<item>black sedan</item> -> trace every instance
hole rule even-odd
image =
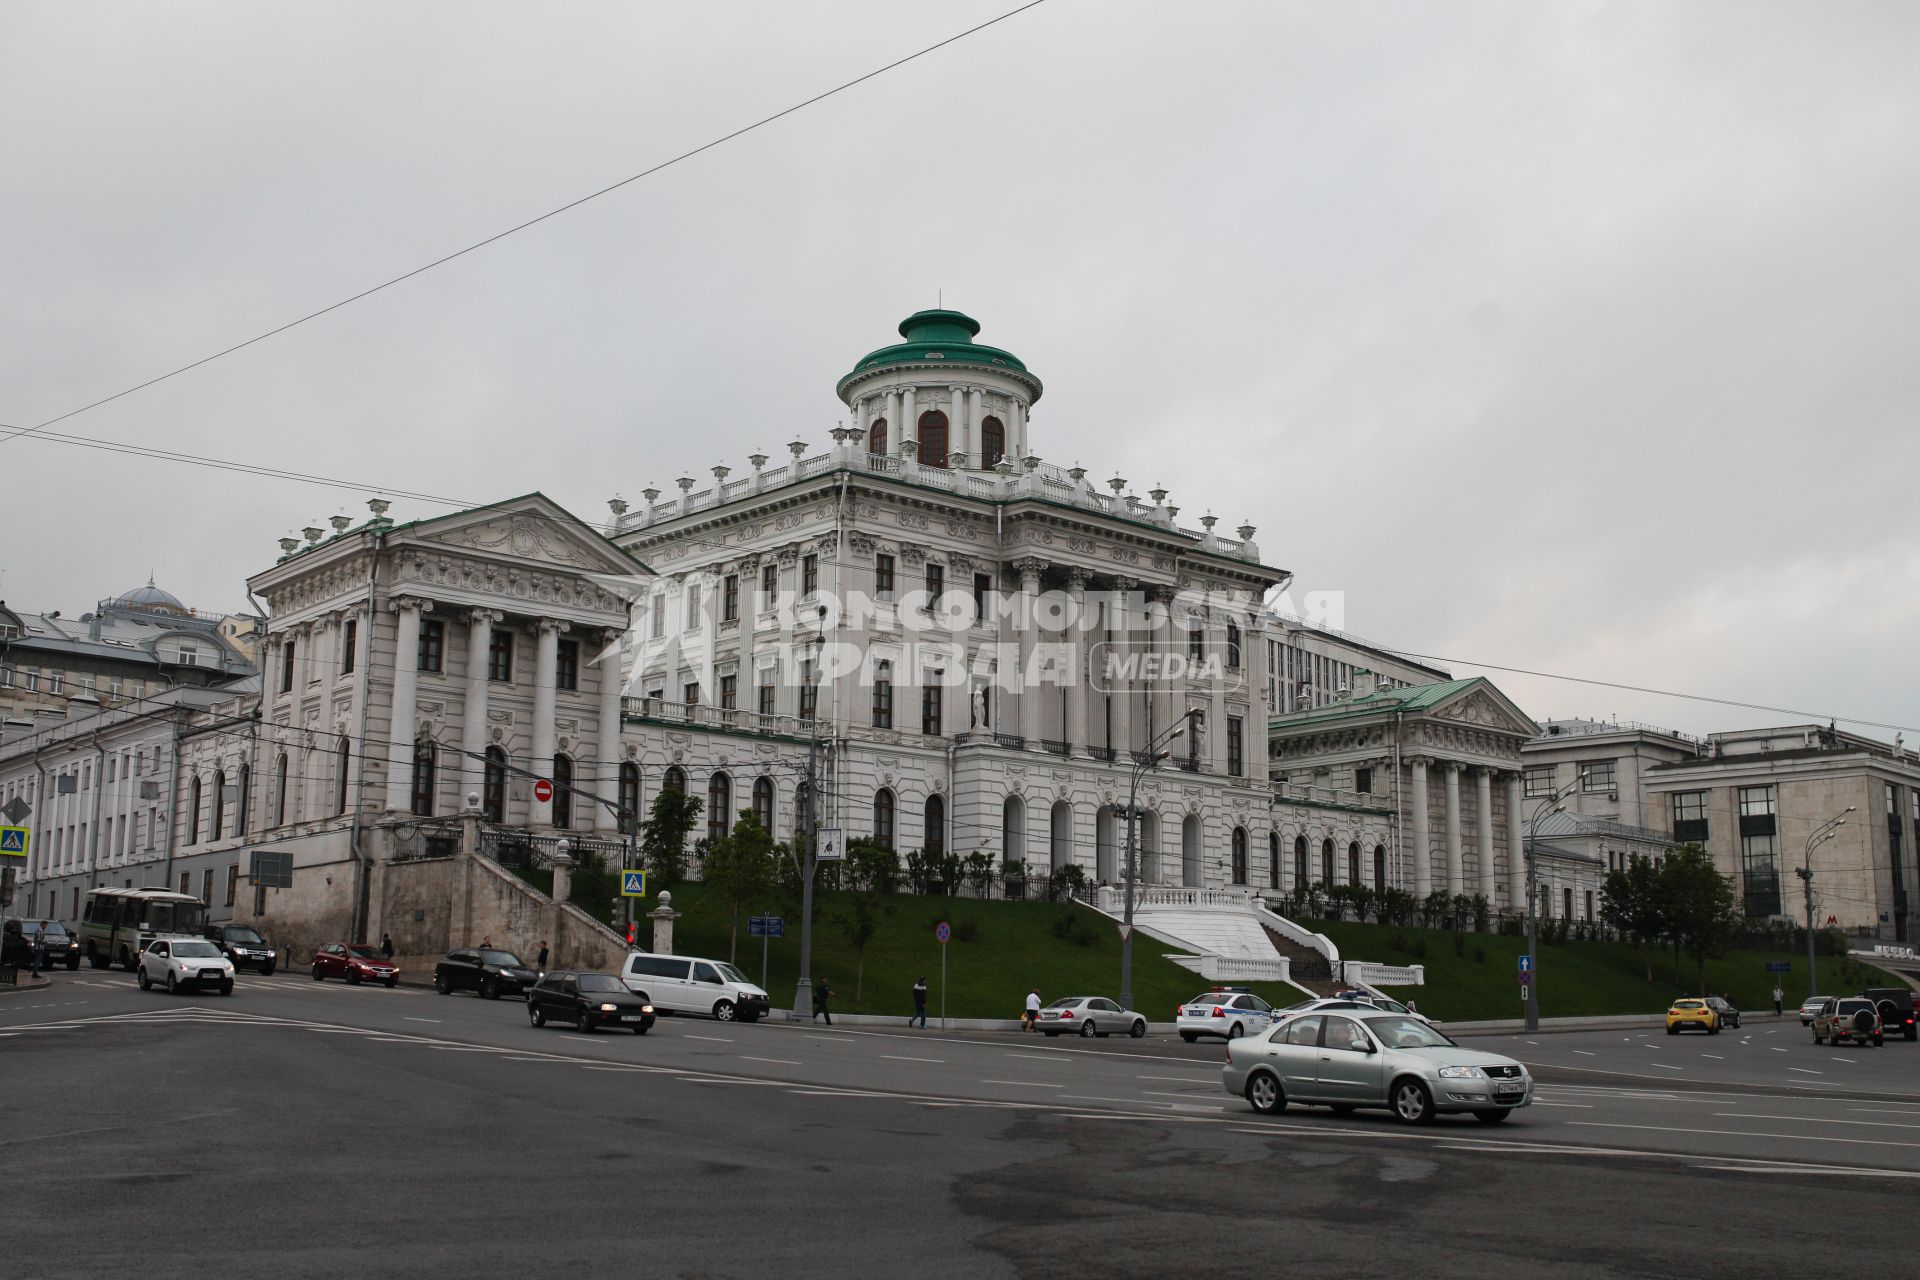
[[[653,1006],[645,998],[630,992],[618,978],[600,973],[547,972],[527,995],[530,1022],[535,1028],[544,1027],[549,1020],[571,1022],[577,1030],[588,1034],[603,1026],[628,1029],[637,1034],[645,1034],[657,1020]]]
[[[4,941],[0,941],[0,963],[16,963],[22,970],[30,967],[37,932],[43,936],[45,948],[41,964],[43,969],[62,965],[69,970],[77,970],[82,956],[78,939],[59,921],[30,919],[14,920],[4,921]]]
[[[456,990],[472,990],[485,999],[498,999],[502,994],[521,995],[538,980],[539,975],[512,952],[483,947],[452,950],[436,965],[434,977],[436,990],[444,996]]]

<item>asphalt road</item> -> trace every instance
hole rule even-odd
[[[34,1272],[136,1267],[146,1277],[262,1270],[275,1276],[556,1274],[562,1267],[609,1266],[626,1275],[1083,1275],[1158,1276],[1189,1265],[1227,1276],[1319,1265],[1338,1275],[1523,1273],[1748,1275],[1831,1245],[1835,1222],[1906,1220],[1920,1170],[1920,1103],[1860,1097],[1920,1065],[1920,1045],[1839,1052],[1835,1091],[1768,1087],[1787,1073],[1772,1060],[1823,1061],[1798,1028],[1753,1027],[1744,1055],[1722,1053],[1744,1038],[1611,1037],[1607,1063],[1717,1053],[1738,1090],[1690,1076],[1665,1088],[1554,1073],[1535,1105],[1496,1129],[1459,1117],[1411,1130],[1380,1116],[1298,1112],[1264,1120],[1219,1089],[1220,1045],[1173,1039],[1049,1042],[1033,1037],[664,1019],[649,1036],[531,1029],[518,1003],[246,975],[233,998],[139,993],[124,974],[81,971],[41,993],[0,998],[0,1068],[9,1084],[0,1155],[15,1191],[0,1222],[0,1256],[46,1259]],[[1849,1243],[1851,1263],[1907,1263],[1901,1232],[1866,1231]],[[1586,1037],[1554,1036],[1515,1055],[1578,1061]]]

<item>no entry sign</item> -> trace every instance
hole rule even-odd
[[[536,801],[544,804],[551,801],[554,794],[554,787],[550,780],[542,778],[536,780],[533,785],[533,796]]]

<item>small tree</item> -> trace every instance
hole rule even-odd
[[[922,849],[915,849],[907,854],[905,860],[906,878],[913,894],[925,894],[930,892],[932,884],[938,879],[938,872],[935,865],[938,855],[929,853]]]
[[[993,877],[993,861],[991,855],[981,851],[976,851],[966,856],[964,867],[964,875],[967,882],[972,888],[976,896],[983,898],[988,897]]]
[[[1742,918],[1740,898],[1730,877],[1720,874],[1710,855],[1698,844],[1689,844],[1667,857],[1659,872],[1659,885],[1666,910],[1668,931],[1678,952],[1684,951],[1695,959],[1699,992],[1705,994],[1704,963],[1709,954],[1717,954],[1740,926]]]
[[[847,898],[845,908],[837,913],[834,918],[842,935],[857,954],[855,1002],[863,1000],[864,964],[864,953],[877,931],[881,906],[877,896],[868,892],[854,892]]]
[[[902,878],[900,858],[893,849],[870,840],[854,840],[848,844],[842,880],[849,889],[879,894],[891,894],[898,891]]]
[[[1447,913],[1450,899],[1444,889],[1434,889],[1421,902],[1419,910],[1422,926],[1432,929]]]
[[[646,865],[662,888],[679,882],[686,876],[687,841],[703,808],[703,800],[679,791],[664,790],[655,796],[650,806],[648,819],[641,826],[640,852]]]
[[[1609,872],[1602,886],[1600,918],[1626,939],[1638,944],[1642,949],[1647,983],[1653,983],[1651,954],[1653,942],[1663,933],[1662,907],[1657,872],[1649,858],[1636,854],[1630,856],[1625,868]]]
[[[767,894],[776,883],[777,873],[773,841],[755,813],[749,809],[742,810],[732,831],[708,849],[704,863],[704,881],[718,890],[731,908],[730,961],[736,960],[739,917],[742,905]]]
[[[1365,923],[1370,912],[1374,911],[1379,900],[1373,889],[1363,884],[1355,884],[1350,891],[1356,922]]]

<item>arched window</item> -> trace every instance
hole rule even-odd
[[[929,853],[944,853],[946,846],[945,832],[946,822],[945,801],[942,795],[936,793],[929,795],[925,802],[923,813],[923,833],[922,848]]]
[[[886,849],[893,849],[895,838],[895,797],[891,789],[881,788],[875,794],[873,802],[872,837],[875,843]]]
[[[929,410],[921,415],[918,421],[918,460],[926,465],[946,468],[949,440],[949,425],[947,416],[939,410]]]
[[[226,776],[224,770],[216,770],[213,779],[211,806],[212,810],[210,827],[212,840],[218,841],[222,837],[225,812],[225,794]]]
[[[980,467],[990,468],[997,464],[1005,454],[1005,428],[997,417],[989,416],[982,419],[980,426]]]
[[[277,759],[275,769],[274,814],[274,826],[285,824],[289,787],[289,756],[283,752]]]
[[[663,776],[662,787],[663,791],[670,791],[682,794],[686,794],[686,776],[683,770],[678,766],[669,766]]]
[[[1026,851],[1024,802],[1018,795],[1008,795],[1003,802],[1002,827],[1002,839],[1003,859],[1007,864],[1024,864]]]
[[[243,764],[240,768],[236,818],[236,835],[245,835],[248,829],[251,794],[251,765]]]
[[[1294,853],[1295,857],[1294,884],[1296,891],[1305,888],[1309,882],[1308,855],[1308,844],[1306,836],[1296,836]]]
[[[553,758],[552,771],[553,798],[551,808],[551,821],[556,828],[570,829],[572,816],[574,767],[570,756],[558,754]]]
[[[1057,870],[1066,866],[1073,861],[1072,845],[1073,807],[1067,800],[1060,800],[1053,805],[1050,817],[1050,865]]]
[[[436,772],[436,755],[435,744],[430,740],[425,739],[415,742],[411,784],[411,811],[418,816],[432,816],[434,807]]]
[[[707,803],[708,830],[707,836],[710,843],[723,839],[729,833],[731,825],[731,778],[725,771],[717,771],[710,776]]]
[[[1248,869],[1249,853],[1247,832],[1242,828],[1236,827],[1232,834],[1232,883],[1237,885],[1248,884]]]
[[[1117,836],[1119,823],[1115,809],[1110,805],[1103,805],[1096,811],[1096,878],[1100,884],[1113,884],[1119,882]]]
[[[487,747],[485,751],[482,798],[482,809],[486,820],[497,823],[505,822],[507,781],[507,757],[504,749],[496,745]]]
[[[1346,884],[1354,885],[1362,884],[1361,869],[1361,845],[1357,842],[1352,842],[1349,847],[1348,854],[1348,872]]]
[[[1329,838],[1323,841],[1322,851],[1321,882],[1329,887],[1335,884],[1334,871],[1335,848],[1333,840]]]
[[[752,809],[761,825],[770,835],[775,831],[775,788],[770,778],[762,777],[755,780],[752,791]]]
[[[868,430],[868,453],[875,455],[885,455],[888,451],[888,422],[883,418],[875,420]]]
[[[1203,828],[1200,815],[1189,815],[1184,819],[1182,829],[1182,869],[1184,886],[1197,888],[1202,886],[1202,871],[1201,844]]]
[[[200,777],[196,773],[191,780],[190,787],[187,830],[185,843],[190,845],[198,842],[200,833],[201,809],[203,793]]]
[[[350,779],[351,751],[351,741],[344,733],[339,740],[336,755],[336,814],[346,814]]]
[[[638,830],[641,794],[639,766],[633,760],[620,763],[618,782],[619,828],[622,834],[632,834]]]
[[[1374,887],[1377,892],[1384,892],[1386,888],[1386,852],[1385,847],[1377,844],[1373,854],[1374,872]]]
[[[792,825],[793,840],[797,845],[805,840],[807,833],[808,813],[810,794],[808,784],[801,782],[796,788],[795,792]]]
[[[1270,849],[1269,872],[1269,888],[1276,891],[1282,889],[1281,851],[1280,838],[1276,832],[1271,832],[1269,837]]]

